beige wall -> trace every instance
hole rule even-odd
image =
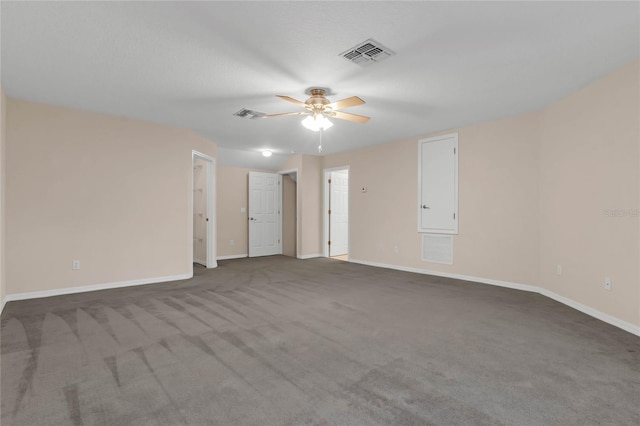
[[[248,232],[247,213],[240,213],[240,207],[248,208],[248,173],[251,169],[228,167],[218,167],[217,203],[218,225],[218,256],[238,256],[247,255]],[[321,212],[321,193],[318,189],[321,181],[321,157],[296,154],[289,157],[280,168],[281,171],[297,170],[298,197],[296,199],[296,208],[300,222],[295,243],[297,252],[303,257],[321,254],[321,235],[322,231]],[[230,245],[230,240],[234,240],[234,244]]]
[[[322,253],[321,241],[322,237],[322,223],[321,219],[322,199],[321,185],[322,175],[322,157],[309,155],[293,154],[280,167],[281,171],[297,170],[297,183],[298,187],[297,208],[299,223],[297,237],[297,251],[299,256],[303,258],[318,256]]]
[[[417,140],[429,135],[324,157],[293,154],[280,170],[297,169],[300,189],[297,204],[300,221],[297,243],[301,257],[322,253],[322,169],[350,165],[350,255],[352,259],[530,285],[534,285],[628,323],[640,326],[640,179],[639,69],[638,60],[539,112],[448,131],[459,133],[459,235],[454,237],[454,265],[442,265],[421,261],[421,235],[417,231]],[[192,148],[214,157],[216,145],[187,131],[143,122],[9,99],[3,107],[6,150],[1,159],[12,158],[2,169],[8,183],[2,205],[6,226],[3,232],[7,294],[185,274],[191,270],[191,245],[188,212]],[[239,210],[247,206],[247,169],[221,167],[217,168],[217,256],[247,254],[247,215]],[[603,290],[604,276],[613,278],[613,292]],[[73,258],[81,261],[81,271],[70,271]],[[563,275],[556,275],[556,264],[563,264]]]
[[[288,171],[297,170],[297,193],[296,204],[297,220],[300,222],[297,224],[296,245],[296,251],[298,256],[301,256],[302,242],[302,207],[303,203],[302,200],[304,196],[302,182],[304,178],[302,170],[302,154],[292,154],[280,167],[279,171]]]
[[[301,172],[302,164],[302,154],[293,154],[287,158],[284,163],[280,167],[280,172],[288,171],[297,170],[298,174],[298,179]]]
[[[283,255],[293,257],[297,257],[296,244],[296,189],[296,182],[289,175],[284,175],[282,180],[283,184],[283,192],[282,227],[282,243]]]
[[[635,61],[547,108],[541,114],[540,163],[540,285],[555,293],[635,325],[640,325],[640,275],[638,270],[640,251],[640,218],[638,214],[640,185],[639,165],[640,147],[640,107],[639,62]],[[606,276],[612,279],[613,291],[605,291],[603,285]],[[562,275],[556,275],[557,264],[562,264]]]
[[[248,176],[250,171],[274,173],[270,171],[242,168],[220,166],[217,171],[217,199],[216,203],[217,209],[217,257],[240,257],[248,255]],[[292,224],[288,222],[289,217],[283,216],[283,239],[292,237],[292,235],[285,235],[292,227],[295,233],[295,209]],[[292,188],[285,182],[288,178],[293,186],[295,204],[295,182],[285,175],[283,192]],[[286,245],[288,250],[292,244],[294,248],[294,257],[296,240],[283,244],[283,253]],[[241,212],[241,208],[245,208],[245,212]]]
[[[248,174],[251,169],[219,166],[217,172],[217,185],[216,196],[217,216],[217,256],[248,256]],[[245,213],[241,212],[241,208],[245,208]]]
[[[195,149],[212,157],[216,156],[216,145],[189,131],[135,120],[17,100],[8,99],[6,156],[11,159],[6,166],[6,265],[7,293],[11,294],[190,274],[192,269],[192,245],[190,223],[190,184],[192,177],[191,151]],[[73,259],[81,260],[81,270],[70,270]]]
[[[322,168],[350,166],[350,257],[355,260],[442,272],[535,286],[556,295],[636,327],[640,326],[640,218],[638,214],[640,193],[640,111],[639,62],[636,61],[539,112],[449,131],[459,133],[459,235],[454,237],[454,265],[440,265],[421,261],[420,235],[417,231],[417,140],[431,135],[323,157]],[[613,281],[613,292],[604,291],[603,282],[608,275]],[[556,275],[557,264],[562,264],[562,275]],[[366,194],[359,191],[362,187],[368,187]]]
[[[324,157],[323,168],[350,166],[350,259],[465,275],[531,285],[537,282],[537,154],[536,135],[537,118],[535,114],[481,124],[456,130],[459,134],[459,235],[454,236],[454,265],[446,265],[421,261],[421,234],[417,232],[418,177],[418,137],[407,140]],[[366,193],[361,192],[362,187],[368,188]]]
[[[6,294],[5,267],[5,182],[6,184],[5,173],[6,169],[5,164],[6,128],[6,96],[1,86],[0,88],[0,310],[4,305],[4,299]]]
[[[318,255],[322,253],[322,247],[321,243],[322,237],[322,191],[317,188],[321,188],[322,176],[322,157],[307,155],[301,155],[301,177],[298,183],[301,187],[299,192],[302,199],[300,221],[300,248],[299,252],[302,257]]]

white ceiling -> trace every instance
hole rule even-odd
[[[276,93],[306,100],[305,90],[315,86],[331,88],[330,101],[357,95],[368,103],[346,111],[373,117],[366,125],[333,119],[335,126],[324,133],[324,154],[332,153],[538,110],[640,56],[640,2],[363,2],[5,2],[1,2],[1,80],[7,96],[163,123],[193,130],[218,143],[220,164],[274,169],[292,152],[315,154],[319,135],[300,126],[301,117],[247,120],[231,115],[242,107],[268,113],[297,111],[297,107],[275,97]],[[371,37],[397,53],[392,58],[364,69],[337,55]],[[277,153],[268,160],[257,154],[260,149],[271,148]]]

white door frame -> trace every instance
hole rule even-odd
[[[193,234],[194,186],[193,169],[195,165],[196,157],[206,162],[207,200],[207,222],[206,241],[207,239],[206,248],[207,251],[206,262],[206,268],[217,268],[216,251],[216,224],[217,220],[215,213],[215,158],[209,156],[200,152],[193,150],[192,155],[190,179],[190,190],[189,219],[190,251],[191,266],[193,271]]]
[[[297,168],[281,171],[277,173],[284,176],[296,172],[296,256],[299,260],[300,256],[300,248],[301,242],[299,237],[300,233],[300,192],[299,194],[300,173]],[[282,215],[281,216],[281,231],[282,229]]]
[[[348,237],[347,235],[349,249],[348,250],[349,254],[351,250],[350,235],[351,228],[350,224],[351,220],[351,186],[350,166],[348,165],[323,169],[323,211],[322,215],[323,219],[323,257],[329,257],[329,247],[327,243],[329,240],[329,221],[330,219],[328,214],[329,206],[329,199],[330,195],[329,190],[329,185],[328,181],[330,177],[330,173],[334,171],[347,170],[349,177],[349,193],[348,202],[349,216]]]

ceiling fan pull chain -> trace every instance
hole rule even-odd
[[[318,148],[318,152],[321,153],[323,152],[322,143],[322,137],[323,131],[322,127],[320,127],[319,132],[320,142]]]

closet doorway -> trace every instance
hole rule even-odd
[[[282,254],[291,257],[299,257],[298,226],[298,172],[296,168],[292,170],[278,172],[282,177],[282,234]]]
[[[324,251],[324,256],[342,260],[348,260],[349,250],[349,166],[334,168],[324,170],[324,234],[325,238]]]
[[[191,229],[192,243],[192,262],[209,268],[213,268],[217,267],[215,248],[215,219],[214,215],[215,183],[214,159],[206,155],[192,150],[192,185],[191,209],[192,225]]]

